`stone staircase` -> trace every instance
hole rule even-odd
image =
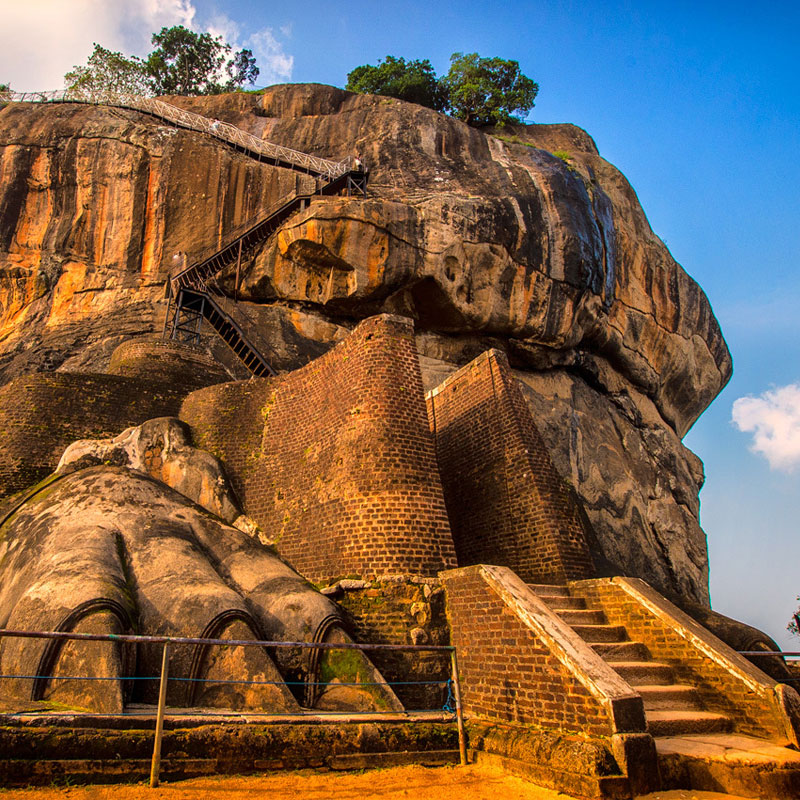
[[[630,640],[624,626],[609,624],[604,611],[588,607],[586,599],[575,595],[565,586],[528,584],[532,591],[544,602],[588,644],[629,684],[639,693],[643,700],[648,730],[653,737],[668,737],[726,732],[732,729],[731,720],[726,716],[705,710],[695,687],[677,682],[673,668],[670,664],[654,661],[645,643]]]

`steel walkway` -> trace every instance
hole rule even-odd
[[[185,110],[159,99],[126,94],[112,93],[90,95],[82,92],[63,90],[43,92],[10,92],[0,93],[0,102],[71,103],[112,106],[136,110],[167,122],[173,126],[201,132],[221,140],[262,162],[303,172],[330,182],[354,170],[354,159],[350,157],[339,162],[314,156],[265,141],[233,125]]]
[[[237,287],[242,258],[269,237],[293,214],[309,205],[313,196],[341,194],[366,194],[367,173],[359,162],[351,157],[339,162],[310,155],[262,140],[235,126],[188,111],[158,99],[118,93],[93,94],[66,90],[46,92],[0,92],[0,102],[81,103],[132,109],[155,117],[172,125],[213,136],[261,162],[306,173],[316,178],[316,191],[312,194],[294,196],[272,209],[258,222],[232,238],[227,245],[196,261],[169,279],[167,287],[168,304],[163,333],[171,338],[197,343],[201,324],[204,319],[255,376],[274,375],[274,371],[235,318],[238,314],[234,308],[222,309],[222,297],[214,298],[208,284],[225,268],[236,264]]]

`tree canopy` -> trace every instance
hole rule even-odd
[[[500,125],[525,117],[533,106],[538,90],[538,84],[522,74],[517,61],[498,58],[482,58],[476,53],[466,54],[456,53],[451,56],[451,65],[447,75],[443,77],[442,82],[447,92],[452,114],[472,126]]]
[[[150,94],[150,80],[144,63],[136,57],[127,58],[119,52],[111,52],[95,42],[94,49],[85,66],[76,66],[64,76],[65,84],[70,91],[79,96],[87,98],[96,98],[106,93],[145,95]]]
[[[787,626],[787,630],[791,633],[796,636],[800,636],[800,606],[794,614],[791,621]],[[800,596],[798,596],[796,600],[800,601]]]
[[[348,74],[346,89],[359,93],[379,94],[393,97],[443,111],[447,109],[447,97],[428,59],[407,61],[390,55],[376,65],[364,65],[357,67]]]
[[[126,57],[121,53],[109,51],[96,43],[86,65],[76,66],[65,75],[65,84],[69,90],[86,97],[98,97],[109,93],[202,95],[233,91],[255,81],[260,71],[250,49],[235,51],[220,37],[215,37],[208,33],[197,33],[182,26],[173,26],[154,33],[151,40],[155,48],[146,58]]]
[[[232,91],[248,83],[253,83],[259,74],[252,51],[245,49],[232,54],[232,48],[219,37],[214,37],[208,33],[197,33],[182,26],[169,27],[152,36],[152,42],[156,47],[144,62],[151,81],[151,88],[157,94],[203,95]]]
[[[449,113],[473,126],[501,125],[525,117],[533,106],[538,90],[538,84],[523,74],[517,61],[498,58],[484,58],[475,53],[467,54],[453,53],[449,73],[437,79],[429,60],[408,60],[388,55],[376,65],[364,65],[357,67],[348,74],[346,88],[354,92],[379,94],[398,98]]]

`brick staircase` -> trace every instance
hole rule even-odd
[[[644,643],[630,640],[624,626],[609,624],[604,611],[589,607],[585,598],[575,595],[565,586],[528,584],[532,591],[544,602],[588,644],[629,684],[642,696],[649,733],[655,737],[677,736],[726,732],[732,729],[731,720],[726,716],[705,710],[695,686],[678,683],[672,665],[653,660],[649,650]]]

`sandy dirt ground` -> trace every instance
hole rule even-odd
[[[497,770],[475,766],[430,768],[411,766],[357,773],[326,773],[306,772],[278,773],[262,776],[224,776],[166,783],[153,790],[143,784],[103,786],[58,786],[0,790],[0,800],[203,800],[207,798],[217,800],[328,800],[362,800],[367,797],[383,800],[457,800],[576,800],[567,795],[538,787]],[[744,800],[732,795],[709,792],[669,791],[647,795],[645,800]]]

